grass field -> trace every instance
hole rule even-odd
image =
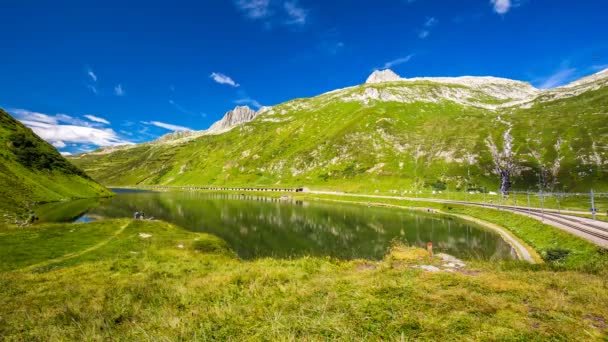
[[[335,339],[362,340],[436,339],[447,340],[603,340],[608,335],[608,274],[605,266],[581,267],[584,260],[576,258],[568,262],[553,261],[535,265],[519,262],[493,263],[464,261],[469,265],[457,271],[427,272],[410,267],[429,263],[425,251],[398,245],[392,247],[381,261],[347,261],[325,258],[239,260],[223,241],[206,234],[190,232],[164,222],[121,220],[110,220],[84,224],[37,225],[25,228],[2,228],[0,234],[0,289],[0,340],[251,340]],[[584,242],[570,247],[596,252],[605,262],[608,257]],[[532,229],[531,220],[523,218],[518,225]],[[442,267],[436,257],[432,264]]]

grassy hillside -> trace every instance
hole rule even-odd
[[[88,224],[43,225],[0,231],[0,283],[0,339],[8,341],[35,340],[399,340],[541,340],[604,341],[608,333],[608,315],[605,266],[592,273],[551,264],[531,265],[519,262],[497,263],[467,261],[463,269],[447,269],[437,255],[432,262],[441,271],[429,272],[415,268],[429,263],[424,250],[394,245],[380,261],[348,261],[318,257],[291,259],[238,260],[222,240],[206,234],[189,232],[164,222],[107,220]]]
[[[277,106],[261,114],[253,121],[224,134],[203,136],[183,143],[152,143],[108,153],[91,153],[70,158],[101,183],[112,185],[158,184],[185,185],[269,186],[274,185],[293,186],[367,192],[378,190],[416,191],[448,188],[452,190],[479,189],[496,190],[500,184],[489,145],[490,140],[502,151],[506,131],[513,137],[514,168],[512,181],[514,189],[525,190],[588,191],[592,184],[596,191],[608,191],[608,127],[606,123],[608,112],[608,87],[604,86],[565,98],[541,98],[525,106],[495,107],[506,100],[466,86],[441,84],[426,81],[368,84],[322,95],[314,98],[294,100]]]
[[[81,170],[73,165],[57,152],[55,148],[37,136],[31,131],[0,108],[0,216],[0,222],[7,222],[21,221],[27,217],[29,209],[37,203],[65,200],[75,198],[106,196],[110,195],[109,191],[94,181]]]

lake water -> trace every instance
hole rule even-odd
[[[474,224],[441,215],[390,208],[369,207],[361,205],[316,201],[309,202],[280,200],[239,194],[222,194],[187,192],[157,192],[118,191],[115,197],[102,200],[82,200],[65,203],[51,203],[36,210],[43,221],[87,221],[105,218],[130,218],[137,211],[142,211],[148,216],[174,223],[189,230],[213,234],[225,240],[241,258],[248,259],[263,257],[289,258],[307,255],[316,256],[327,256],[345,259],[361,258],[372,259],[381,259],[395,239],[409,245],[426,247],[427,242],[432,242],[436,253],[443,252],[466,259],[504,260],[516,258],[512,248],[496,233]]]

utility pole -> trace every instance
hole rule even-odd
[[[527,193],[528,209],[528,213],[531,214],[531,210],[530,197],[529,191],[527,192],[525,193]]]
[[[483,193],[484,197],[483,202],[484,200],[484,207],[486,204],[486,190],[484,186],[483,189]]]
[[[595,208],[594,197],[594,193],[592,189],[591,188],[590,196],[591,204],[591,208],[592,216],[593,220],[596,220],[596,215],[597,209]]]
[[[516,198],[516,194],[513,190],[513,197],[514,207],[518,206],[517,205]]]
[[[544,195],[542,187],[541,189],[541,194],[540,192],[541,198],[541,217],[544,222]]]

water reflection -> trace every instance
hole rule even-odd
[[[284,201],[277,199],[236,194],[212,194],[188,192],[180,193],[124,192],[88,210],[82,219],[105,217],[132,217],[135,211],[144,211],[147,217],[151,216],[174,223],[189,230],[214,234],[226,240],[241,258],[276,257],[297,257],[305,255],[328,256],[346,259],[358,258],[379,259],[384,256],[393,239],[397,239],[407,244],[424,247],[428,241],[433,242],[435,250],[444,252],[463,258],[501,260],[514,258],[512,249],[495,233],[474,225],[450,218],[412,211],[321,202]]]

